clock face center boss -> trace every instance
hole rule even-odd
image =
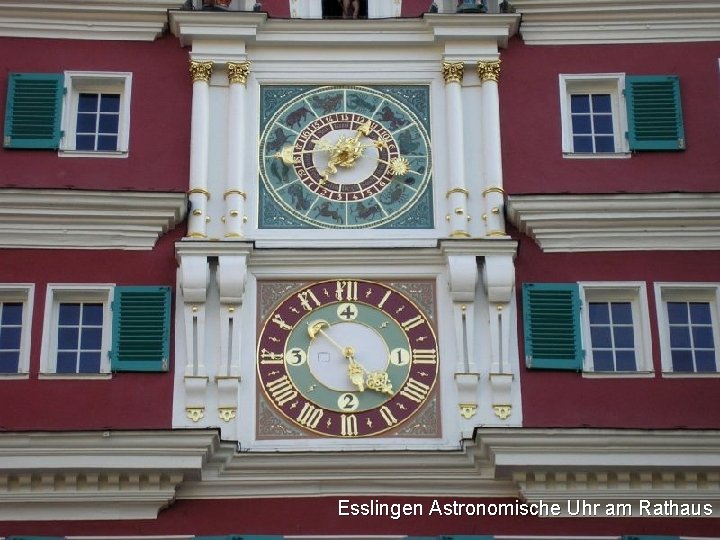
[[[267,317],[260,333],[257,352],[258,379],[267,399],[285,418],[303,429],[322,435],[340,437],[359,437],[375,435],[397,427],[416,413],[433,394],[438,372],[437,340],[431,323],[421,308],[407,296],[384,284],[361,280],[332,280],[312,284],[285,297]]]
[[[259,214],[261,227],[338,228],[388,227],[424,228],[432,226],[432,195],[430,187],[430,146],[428,132],[429,112],[427,87],[328,87],[281,86],[263,88],[261,94],[262,125],[260,167],[261,185]]]

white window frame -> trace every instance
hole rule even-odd
[[[130,110],[132,73],[126,72],[99,72],[68,71],[64,72],[66,93],[63,99],[62,129],[63,135],[60,144],[59,155],[63,157],[112,157],[123,158],[128,156],[129,146]],[[117,151],[92,151],[75,149],[77,115],[79,94],[86,92],[93,93],[110,92],[120,94],[120,107],[118,139]]]
[[[63,284],[48,284],[47,287],[44,318],[40,373],[41,377],[64,378],[108,378],[110,374],[110,364],[109,353],[111,345],[112,321],[111,301],[114,284],[73,285]],[[59,309],[59,304],[70,302],[94,302],[103,304],[103,320],[100,373],[56,373],[57,351],[57,336]]]
[[[562,148],[563,156],[569,158],[606,158],[627,158],[631,156],[627,138],[628,124],[624,93],[625,87],[625,73],[609,73],[607,74],[559,74],[561,123],[562,133]],[[610,94],[613,123],[615,151],[590,153],[584,152],[575,152],[573,148],[573,135],[571,115],[570,99],[571,93],[605,93]]]
[[[15,373],[0,373],[0,379],[27,378],[29,373],[30,361],[32,313],[34,302],[34,284],[2,284],[0,287],[0,301],[5,302],[19,302],[23,304],[22,325],[21,331],[20,352],[18,366],[18,371]]]
[[[705,378],[720,377],[720,283],[664,283],[655,283],[655,297],[661,352],[662,377],[678,377]],[[710,306],[715,350],[716,372],[677,372],[673,371],[670,343],[669,325],[666,302],[675,301],[686,302],[690,301],[709,302]]]
[[[579,282],[582,305],[581,316],[583,347],[586,352],[583,369],[583,375],[609,377],[641,377],[654,376],[653,359],[650,328],[650,321],[646,286],[644,282]],[[590,329],[589,302],[630,302],[632,311],[634,334],[634,346],[636,357],[636,371],[595,371]]]

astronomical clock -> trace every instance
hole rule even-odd
[[[256,361],[258,387],[258,438],[287,438],[311,436],[357,438],[385,434],[397,436],[437,436],[439,431],[437,386],[439,361],[437,340],[434,325],[434,283],[425,281],[388,283],[354,279],[335,279],[307,283],[259,282],[260,319]]]
[[[271,86],[261,86],[260,115],[260,156],[259,227],[265,229],[306,228],[343,229],[376,228],[401,229],[433,229],[429,93],[429,87],[420,85],[368,86]]]

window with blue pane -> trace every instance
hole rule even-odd
[[[615,152],[615,142],[611,94],[588,94],[571,94],[570,99],[571,124],[572,128],[573,151],[580,153],[596,153]]]
[[[595,371],[637,371],[637,365],[635,342],[635,335],[632,306],[631,302],[590,302],[588,306],[589,310],[590,338],[592,351],[593,367]]]
[[[101,369],[102,336],[104,308],[102,303],[73,302],[59,303],[58,312],[56,373],[99,373]]]
[[[121,98],[120,94],[108,93],[79,93],[78,100],[77,117],[75,134],[76,138],[75,150],[98,151],[116,151],[118,147],[118,141],[120,126],[120,114]]]
[[[669,329],[670,351],[673,371],[680,372],[717,372],[716,351],[710,302],[695,302],[667,301],[667,310]]]
[[[0,302],[0,373],[17,373],[19,369],[21,347],[23,304],[22,302]]]

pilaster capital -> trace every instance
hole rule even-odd
[[[479,75],[481,82],[491,81],[498,82],[499,80],[501,65],[501,60],[496,60],[494,61],[486,61],[488,62],[479,61],[477,64],[478,75]]]
[[[251,65],[250,61],[245,61],[243,62],[229,62],[226,64],[227,68],[228,83],[232,84],[236,83],[246,85]]]
[[[454,83],[462,83],[463,79],[464,69],[464,62],[448,62],[446,61],[442,63],[443,76],[445,84]]]
[[[205,82],[209,82],[212,73],[213,65],[213,61],[199,61],[191,60],[189,66],[189,70],[193,82],[201,81]]]

